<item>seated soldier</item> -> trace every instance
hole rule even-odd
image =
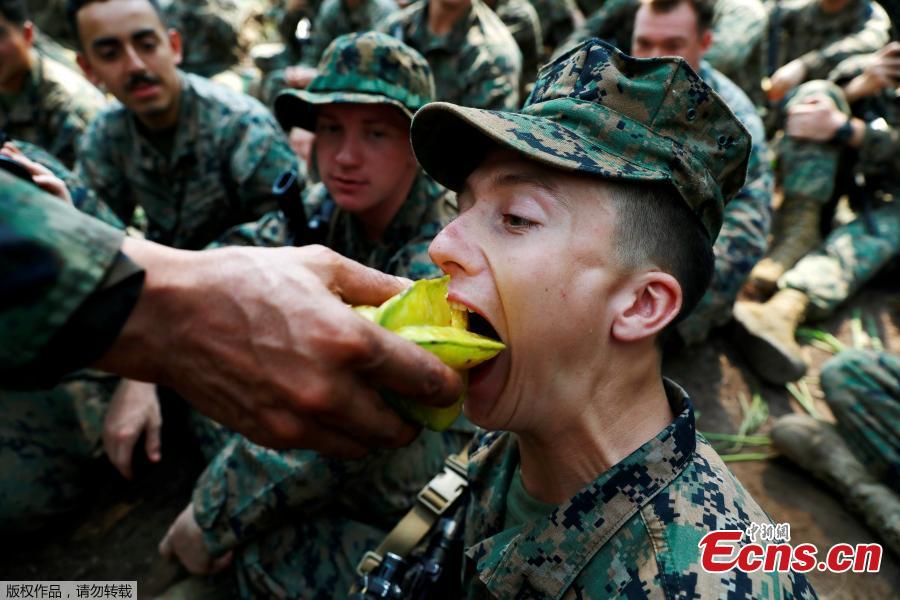
[[[824,482],[856,514],[872,529],[878,533],[886,546],[900,555],[900,399],[900,356],[882,351],[850,349],[835,356],[822,365],[820,381],[825,401],[836,418],[837,426],[805,414],[791,414],[777,419],[772,428],[772,443],[780,453]]]
[[[449,299],[469,307],[474,330],[495,332],[509,350],[471,371],[465,416],[490,432],[476,438],[468,465],[469,497],[465,521],[463,581],[457,597],[540,598],[678,597],[816,597],[803,576],[795,573],[708,573],[701,568],[698,543],[709,530],[745,528],[770,521],[694,427],[694,414],[686,392],[661,376],[659,338],[668,326],[689,312],[701,297],[713,271],[712,245],[722,221],[723,204],[741,188],[748,159],[750,136],[727,107],[680,58],[634,59],[592,39],[545,68],[521,114],[490,112],[437,103],[421,109],[412,126],[413,147],[424,169],[459,194],[460,214],[432,243],[431,256],[451,278]]]
[[[73,374],[52,389],[39,391],[0,390],[0,399],[4,408],[0,420],[0,531],[11,533],[34,531],[48,526],[51,519],[74,509],[90,489],[96,458],[105,452],[116,468],[128,479],[132,474],[132,451],[141,433],[146,430],[146,452],[153,463],[160,459],[159,433],[161,416],[151,384],[122,380],[107,373],[88,370]],[[117,228],[125,228],[111,210],[73,173],[47,152],[25,141],[4,144],[0,153],[24,166],[29,172],[34,183],[46,191]],[[139,391],[145,392],[139,399],[133,396]]]
[[[797,327],[806,320],[825,318],[900,255],[900,204],[896,199],[900,192],[900,44],[894,41],[875,54],[862,58],[865,68],[841,88],[831,82],[816,81],[803,84],[789,106],[787,128],[793,152],[781,154],[792,158],[791,176],[796,190],[802,189],[820,205],[833,193],[840,165],[849,166],[865,178],[859,218],[832,231],[823,243],[807,254],[776,280],[778,291],[764,303],[745,301],[736,303],[734,310],[742,350],[758,374],[767,381],[780,384],[800,378],[806,372],[806,362],[795,337]],[[866,119],[852,116],[851,108]]]
[[[379,23],[376,28],[401,40],[422,54],[428,61],[434,75],[437,99],[474,107],[502,110],[517,110],[521,103],[519,92],[521,85],[522,57],[514,39],[499,17],[480,0],[418,0]]]
[[[70,168],[75,164],[77,143],[90,122],[106,103],[102,93],[78,73],[34,49],[35,31],[33,24],[28,18],[22,0],[1,0],[0,5],[0,130],[10,137],[35,144],[48,151]]]
[[[412,502],[412,494],[432,476],[448,453],[457,452],[471,436],[472,428],[462,419],[444,433],[424,432],[410,447],[381,453],[362,460],[342,463],[308,451],[278,452],[261,448],[237,435],[211,463],[196,485],[192,503],[179,517],[160,546],[163,554],[175,553],[190,571],[200,573],[225,566],[233,549],[238,579],[243,595],[306,597],[322,591],[346,590],[353,581],[353,567]],[[328,47],[307,90],[287,90],[275,102],[277,117],[285,127],[297,126],[316,132],[315,165],[323,180],[304,191],[303,203],[310,221],[322,223],[325,245],[349,257],[389,273],[416,279],[441,273],[426,254],[432,239],[456,214],[454,197],[418,168],[408,139],[411,115],[435,95],[429,66],[422,56],[399,41],[378,32],[340,36]],[[232,229],[220,242],[274,246],[296,243],[290,223],[281,212],[272,212],[259,221]],[[352,485],[370,471],[385,474],[373,488]],[[286,513],[297,517],[285,523]]]

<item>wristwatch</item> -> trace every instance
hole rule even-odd
[[[852,138],[853,132],[853,128],[851,122],[853,117],[849,115],[844,124],[839,127],[835,132],[830,141],[833,143],[844,145]]]

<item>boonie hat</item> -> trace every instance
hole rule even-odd
[[[275,99],[274,111],[279,123],[286,129],[296,126],[311,131],[315,128],[316,106],[336,103],[389,104],[400,108],[411,118],[418,109],[435,98],[435,89],[430,67],[424,57],[398,39],[379,32],[345,34],[333,40],[324,53],[318,65],[318,73],[305,90],[285,89]]]
[[[740,190],[745,178],[751,142],[750,134],[724,102],[680,57],[637,59],[596,38],[580,44],[543,68],[520,114],[471,108],[440,102],[428,104],[415,115],[411,130],[413,149],[424,170],[445,187],[459,192],[467,177],[483,159],[492,142],[534,160],[564,170],[624,180],[671,182],[714,242],[722,223],[724,204]]]

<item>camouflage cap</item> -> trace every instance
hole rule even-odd
[[[421,165],[437,182],[459,192],[467,176],[478,166],[492,142],[520,153],[529,158],[560,169],[594,174],[608,178],[671,182],[714,241],[722,224],[724,204],[743,186],[750,149],[750,135],[728,107],[681,58],[636,59],[595,38],[576,47],[543,68],[520,114],[469,108],[441,102],[429,104],[415,115],[411,132],[414,151]]]
[[[305,90],[288,89],[280,93],[275,101],[274,108],[277,119],[285,129],[295,126],[312,131],[315,126],[315,110],[317,105],[337,103],[386,104],[397,106],[411,118],[418,109],[435,98],[435,89],[431,70],[426,60],[416,51],[395,38],[379,32],[345,34],[337,38],[328,46],[318,65],[318,73]]]

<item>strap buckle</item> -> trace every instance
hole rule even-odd
[[[369,550],[364,555],[357,565],[356,569],[357,575],[364,576],[378,568],[383,560],[382,555],[375,551]]]
[[[463,493],[467,486],[466,471],[464,466],[455,455],[451,455],[445,461],[443,470],[434,477],[417,495],[417,500],[437,517],[441,516]]]

